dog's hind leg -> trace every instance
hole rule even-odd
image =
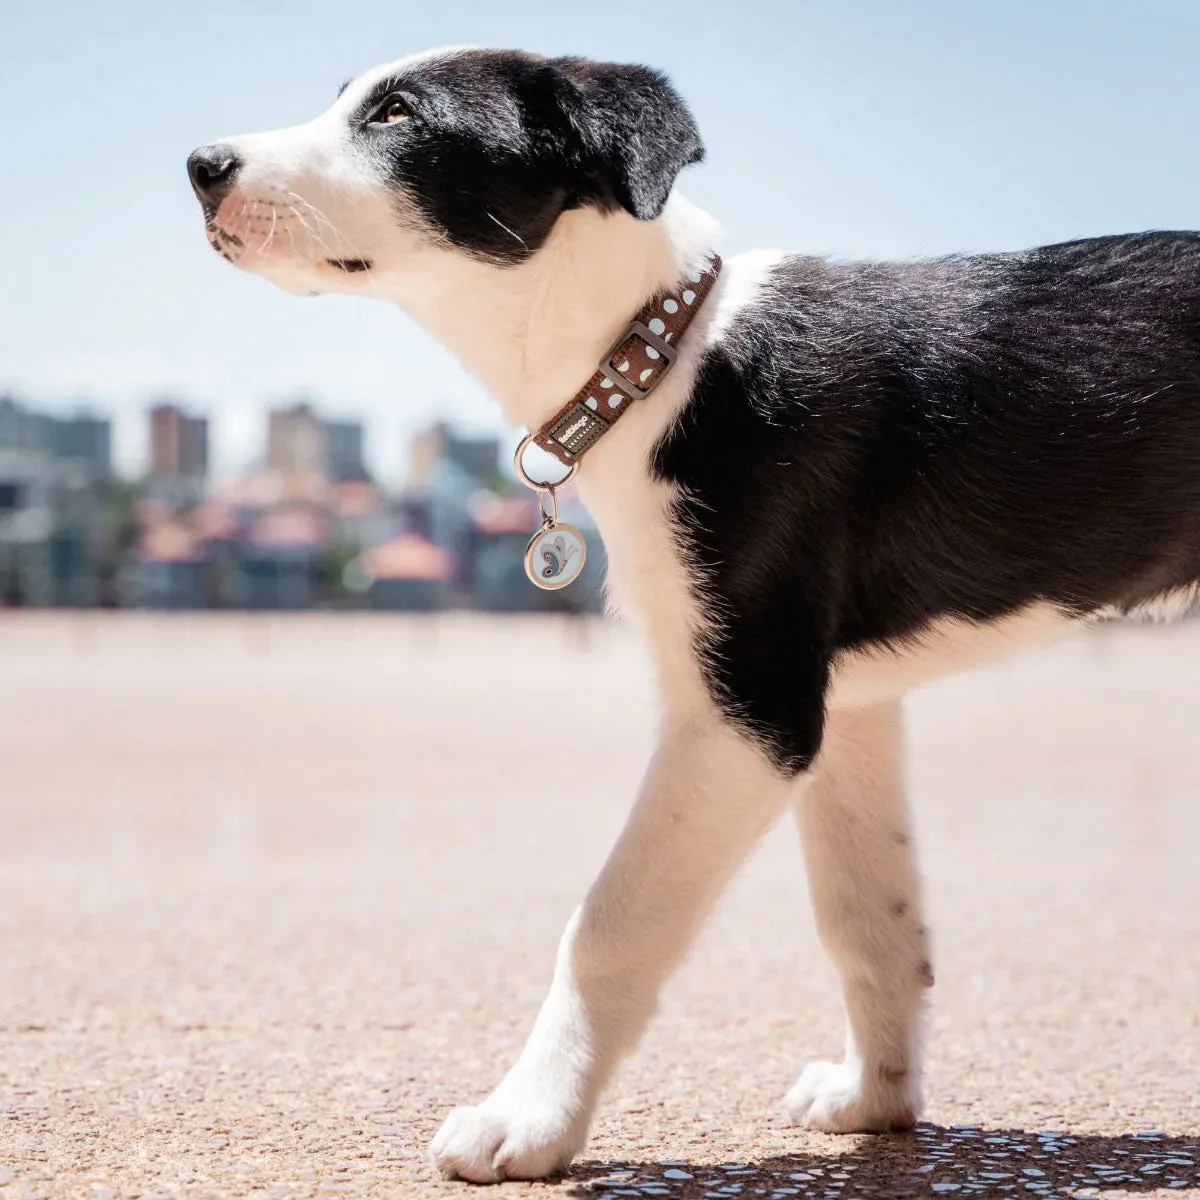
[[[668,723],[631,817],[608,861],[563,935],[551,989],[517,1063],[480,1106],[456,1109],[447,1117],[430,1150],[440,1172],[477,1182],[538,1178],[565,1167],[582,1147],[600,1091],[620,1058],[633,1048],[654,1009],[661,984],[680,959],[723,884],[787,802],[793,784],[771,766],[759,748],[707,711],[704,716]]]
[[[847,1044],[844,1062],[810,1062],[786,1098],[785,1106],[795,1120],[833,1133],[911,1128],[921,1109],[919,1046],[924,992],[933,982],[902,779],[902,726],[899,700],[864,710],[830,712],[812,784],[798,790],[792,802],[803,842],[818,931],[841,976],[847,1017]]]

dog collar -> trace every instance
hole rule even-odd
[[[534,584],[550,591],[564,587],[579,577],[586,559],[586,543],[576,528],[558,522],[557,490],[574,476],[581,458],[637,401],[646,399],[670,371],[677,358],[678,344],[712,289],[723,263],[713,254],[706,268],[691,271],[672,288],[649,301],[604,354],[594,375],[550,420],[521,440],[514,455],[514,466],[522,482],[538,493],[543,525],[530,541],[525,554],[525,570]],[[533,443],[568,468],[566,476],[552,483],[533,479],[523,466],[524,453]]]
[[[531,480],[520,461],[528,444],[536,444],[574,472],[582,455],[596,443],[636,401],[646,399],[668,374],[677,357],[677,345],[706,299],[721,269],[721,258],[713,255],[707,268],[690,272],[675,287],[648,302],[605,353],[595,373],[573,397],[539,429],[522,440],[516,458],[517,472],[526,484],[539,491],[547,485]]]

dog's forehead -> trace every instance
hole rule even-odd
[[[348,111],[357,106],[382,84],[393,81],[402,81],[406,76],[417,77],[424,67],[445,65],[458,60],[465,66],[473,64],[483,73],[489,62],[496,63],[517,53],[466,45],[454,45],[431,49],[402,57],[368,69],[345,85],[335,105],[339,110]]]

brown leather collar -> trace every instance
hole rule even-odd
[[[707,268],[690,272],[672,289],[656,297],[641,309],[604,356],[597,371],[566,405],[528,439],[569,467],[575,467],[581,457],[638,400],[645,399],[667,375],[676,359],[678,343],[704,302],[721,269],[721,258],[713,255]]]

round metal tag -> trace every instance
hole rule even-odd
[[[538,531],[528,543],[524,558],[525,570],[531,581],[539,587],[548,590],[557,590],[567,586],[578,578],[586,560],[586,545],[582,534],[571,525],[558,524]]]

